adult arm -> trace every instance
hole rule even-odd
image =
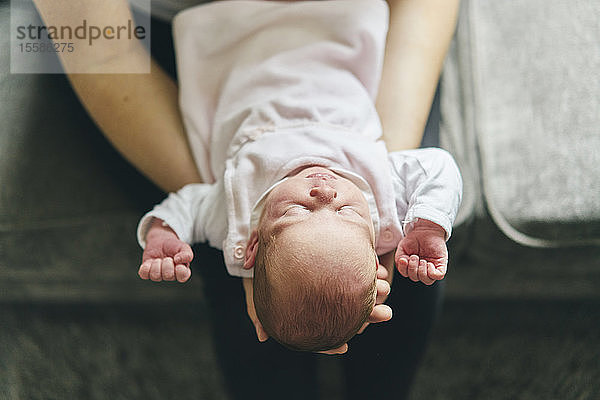
[[[388,0],[390,11],[390,24],[388,33],[382,77],[376,105],[383,127],[383,138],[390,152],[406,149],[417,148],[420,144],[445,56],[455,28],[459,0]]]
[[[61,54],[61,60],[71,83],[80,100],[96,123],[115,148],[140,171],[165,191],[173,192],[187,184],[201,181],[186,138],[178,105],[178,90],[172,79],[152,60],[149,73],[119,73],[123,71],[140,71],[147,67],[149,56],[138,40],[98,40],[91,46],[84,40],[79,41],[74,37],[75,52]],[[79,26],[84,18],[91,24],[102,26],[126,25],[132,17],[127,1],[81,0],[67,3],[57,0],[34,0],[39,11],[47,26]]]

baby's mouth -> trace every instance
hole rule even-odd
[[[304,177],[308,179],[312,178],[315,179],[330,180],[330,179],[334,180],[338,179],[336,177],[330,174],[326,173],[314,173]]]

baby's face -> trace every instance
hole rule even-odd
[[[248,246],[246,262],[254,264],[253,255],[261,254],[255,273],[254,299],[259,317],[267,330],[278,340],[288,344],[314,342],[314,348],[330,348],[340,346],[339,339],[352,336],[372,310],[376,295],[375,285],[378,262],[374,247],[374,230],[367,201],[360,189],[353,182],[324,167],[307,167],[294,174],[274,188],[265,199],[265,205],[258,230],[253,232],[253,244]],[[263,238],[268,238],[268,245],[259,253],[257,241],[258,231]]]
[[[349,180],[324,167],[315,166],[302,169],[274,188],[266,199],[265,207],[261,222],[261,226],[264,233],[272,235],[291,228],[297,233],[309,235],[317,227],[335,228],[341,232],[356,232],[361,236],[369,238],[372,244],[374,240],[374,230],[367,201],[359,188]]]

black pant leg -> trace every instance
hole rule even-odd
[[[256,337],[255,331],[246,311],[245,300],[241,279],[229,276],[220,251],[202,245],[194,247],[195,260],[192,266],[194,273],[201,275],[210,312],[215,341],[217,358],[223,373],[226,387],[233,399],[251,400],[256,399],[317,399],[316,359],[314,354],[294,352],[286,349],[271,339],[264,343],[259,343]]]
[[[350,341],[350,349],[343,361],[346,378],[347,399],[383,398],[390,399],[404,399],[408,396],[411,384],[426,348],[429,333],[438,314],[443,296],[443,283],[439,282],[431,286],[413,282],[398,275],[395,279],[391,295],[386,303],[392,307],[394,314],[391,321],[370,325],[362,335],[358,335]]]

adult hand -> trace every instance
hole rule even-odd
[[[258,340],[262,342],[266,341],[269,337],[265,331],[257,316],[254,304],[253,297],[253,278],[243,278],[243,286],[245,293],[246,300],[247,312],[255,328]]]
[[[393,280],[394,264],[394,252],[391,252],[379,257],[379,263],[377,273],[377,279],[376,283],[377,287],[377,294],[375,306],[366,323],[361,328],[357,333],[362,334],[369,324],[383,322],[390,320],[393,314],[391,308],[383,303],[386,301],[391,289],[391,285]]]

